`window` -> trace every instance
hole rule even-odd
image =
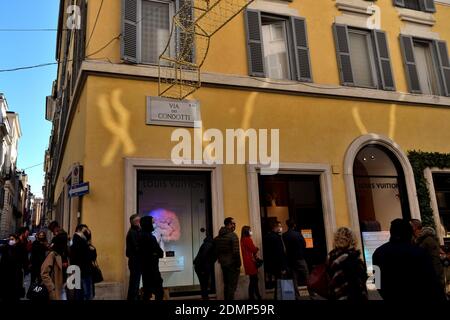
[[[436,73],[430,46],[430,43],[422,42],[414,41],[414,53],[417,59],[417,69],[419,76],[419,81],[421,90],[423,94],[429,94],[438,95],[439,92]]]
[[[158,64],[160,55],[164,50],[170,37],[172,23],[172,19],[176,10],[176,6],[180,6],[184,0],[123,0],[122,21],[122,29],[121,52],[123,60],[134,63]],[[175,53],[175,40],[170,45],[171,55]]]
[[[290,69],[287,38],[286,21],[279,21],[268,18],[262,17],[262,30],[263,34],[264,56],[265,64],[267,68],[267,74],[269,78],[278,79],[290,79]]]
[[[437,227],[444,231],[444,236],[450,236],[450,174],[446,173],[433,173],[433,183],[435,190],[440,219],[440,223]]]
[[[450,64],[446,42],[438,40],[430,40],[420,39],[410,36],[401,35],[400,38],[404,63],[410,93],[419,93],[431,95],[440,95],[449,96],[450,82]]]
[[[170,36],[170,30],[171,18],[173,15],[173,4],[168,2],[150,1],[146,0],[142,1],[141,20],[142,18],[141,27],[141,42],[140,40],[141,48],[141,63],[158,64],[159,56],[162,53],[166,46]]]
[[[340,75],[342,85],[372,88],[376,88],[395,91],[395,87],[392,70],[386,33],[380,30],[367,30],[348,27],[347,25],[333,24],[337,56]]]
[[[394,5],[400,7],[402,7],[413,10],[427,12],[434,12],[436,11],[435,7],[434,0],[394,0]]]
[[[355,30],[349,29],[350,53],[351,63],[353,67],[355,85],[363,87],[377,87],[377,81],[372,43],[369,31]]]
[[[297,17],[283,17],[266,14],[256,10],[247,9],[245,13],[248,53],[249,75],[259,77],[266,77],[276,79],[295,79],[299,81],[311,82],[312,78],[306,25],[305,19]]]

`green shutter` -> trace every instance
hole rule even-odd
[[[290,21],[292,26],[293,34],[294,53],[296,65],[296,75],[298,81],[308,82],[312,82],[312,75],[311,70],[310,55],[309,51],[307,33],[306,22],[304,18],[291,17]]]
[[[435,49],[437,53],[438,61],[438,66],[440,81],[442,87],[442,91],[443,95],[450,96],[450,63],[448,53],[447,45],[445,41],[436,40],[434,41]]]
[[[420,0],[422,1],[421,5],[424,11],[429,12],[436,12],[436,8],[435,5],[434,0]]]
[[[400,40],[404,63],[405,71],[408,83],[410,93],[422,93],[420,86],[417,70],[415,58],[414,54],[414,50],[413,37],[409,36],[400,35]]]
[[[259,77],[265,77],[264,59],[263,46],[262,31],[261,20],[261,15],[259,11],[255,10],[246,9],[245,14],[246,33],[247,39],[248,57],[248,61],[249,75]]]
[[[374,39],[377,57],[377,61],[380,72],[381,80],[381,85],[382,89],[386,90],[395,91],[395,86],[392,69],[389,51],[389,47],[387,41],[387,37],[385,32],[380,30],[374,30]]]
[[[121,47],[121,51],[122,59],[129,62],[137,63],[138,51],[137,45],[138,43],[138,2],[140,0],[122,0],[122,28]]]
[[[405,7],[405,1],[403,0],[393,0],[394,6],[403,7]]]
[[[351,64],[350,53],[349,38],[348,33],[348,29],[346,25],[334,24],[333,27],[337,58],[340,75],[341,83],[343,85],[347,85],[354,86],[354,78]]]

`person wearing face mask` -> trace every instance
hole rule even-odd
[[[239,239],[235,232],[236,226],[235,220],[231,217],[227,217],[224,221],[224,226],[219,231],[219,235],[214,239],[214,243],[216,250],[217,257],[222,269],[224,286],[224,300],[234,300],[235,292],[237,288],[239,278],[241,263]]]
[[[245,272],[249,277],[249,290],[248,288],[249,296],[249,300],[261,300],[261,296],[259,291],[258,282],[258,269],[256,265],[257,254],[259,250],[254,244],[252,237],[252,232],[250,226],[243,226],[241,232],[241,248]]]
[[[17,301],[21,299],[23,287],[22,283],[23,279],[22,269],[22,262],[19,249],[17,245],[19,241],[18,235],[12,234],[9,238],[8,244],[0,247],[0,253],[1,257],[0,264],[0,301]]]
[[[153,293],[156,300],[162,300],[164,295],[163,282],[159,269],[159,259],[164,257],[164,253],[155,237],[152,233],[155,230],[152,216],[146,216],[141,218],[140,223],[141,227],[141,231],[138,242],[138,255],[141,266],[143,283],[143,300],[150,300]]]
[[[271,231],[265,236],[263,241],[264,247],[265,267],[265,271],[274,282],[275,286],[274,299],[277,299],[277,281],[287,274],[288,268],[287,258],[285,248],[282,237],[282,233],[283,229],[280,221],[271,221]]]

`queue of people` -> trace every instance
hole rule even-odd
[[[95,297],[94,283],[92,276],[97,254],[92,242],[91,232],[87,226],[82,224],[78,225],[71,240],[68,235],[55,220],[49,224],[48,229],[53,237],[48,242],[47,232],[40,230],[32,243],[29,239],[29,230],[25,228],[20,228],[17,233],[10,235],[8,244],[0,246],[0,301],[16,301],[22,299],[38,299],[33,291],[36,287],[40,287],[39,294],[40,300],[91,300]],[[67,284],[68,274],[67,270],[71,265],[78,266],[81,273],[80,288],[69,288]],[[28,288],[25,287],[24,278],[30,275],[30,284]]]

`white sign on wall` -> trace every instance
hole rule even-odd
[[[195,100],[176,100],[157,97],[147,97],[147,103],[146,110],[147,108],[146,123],[150,125],[158,125],[182,127],[194,127],[197,121],[201,121],[200,106],[199,102]]]
[[[388,242],[390,238],[390,231],[380,231],[378,232],[362,232],[362,238],[364,249],[364,255],[366,262],[367,268],[369,273],[371,273],[373,268],[372,263],[372,258],[373,254],[377,248],[384,244]]]

